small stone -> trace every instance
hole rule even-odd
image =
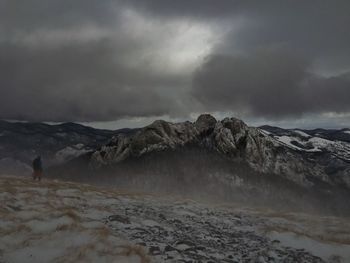
[[[167,245],[164,249],[165,252],[176,250],[174,247]]]
[[[159,255],[160,254],[160,250],[158,246],[151,246],[149,249],[149,253],[153,255]]]
[[[163,214],[159,214],[159,218],[163,220],[166,220],[166,218]]]
[[[111,215],[113,216],[109,216],[108,219],[110,221],[116,221],[120,222],[124,224],[130,224],[130,221],[128,217],[120,215]]]

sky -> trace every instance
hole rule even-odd
[[[171,121],[194,120],[200,113],[210,113],[219,118],[234,116],[242,119],[252,125],[270,124],[285,127],[312,128],[316,127],[333,128],[350,127],[350,0],[333,0],[304,1],[282,0],[176,0],[74,0],[0,0],[0,119],[27,121],[62,122],[71,121],[102,128],[140,127],[160,118]]]

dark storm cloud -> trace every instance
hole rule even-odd
[[[40,28],[58,28],[67,27],[86,22],[90,23],[97,22],[103,24],[108,24],[113,17],[112,3],[118,3],[117,1],[107,0],[100,1],[96,0],[74,0],[76,1],[62,0],[58,1],[54,0],[45,0],[47,1],[35,0],[22,1],[20,0],[0,0],[0,29],[9,32],[13,31],[34,30]]]
[[[232,26],[232,30],[221,39],[204,62],[194,75],[192,95],[202,103],[202,110],[219,111],[249,112],[252,116],[260,116],[270,118],[300,117],[305,114],[331,112],[350,112],[350,106],[347,101],[350,96],[350,83],[349,78],[334,72],[350,71],[350,37],[347,26],[350,22],[350,1],[220,1],[214,4],[210,1],[176,1],[172,4],[159,0],[143,1],[142,7],[161,16],[191,15],[200,20],[215,21],[222,19],[222,26]],[[334,78],[321,76],[320,73],[335,74]]]
[[[171,1],[157,0],[146,0],[144,1],[134,1],[137,7],[162,17],[190,16],[200,20],[210,21],[215,20],[221,20],[225,21],[226,26],[231,24],[234,29],[232,34],[228,34],[219,47],[219,51],[229,52],[233,49],[249,52],[257,48],[281,46],[294,49],[306,56],[328,63],[333,67],[350,66],[350,36],[348,28],[350,21],[350,0],[338,0],[334,1],[322,0],[317,1],[273,0],[264,1],[258,0],[247,1],[243,0],[222,0],[214,2],[210,0]],[[243,24],[238,32],[235,26],[237,19],[243,19]]]
[[[235,48],[249,52],[257,48],[268,47],[273,47],[290,49],[310,59],[313,63],[320,64],[325,63],[324,67],[328,70],[341,70],[350,68],[350,36],[346,25],[350,24],[350,1],[283,1],[283,5],[279,0],[279,4],[271,5],[265,5],[249,11],[250,17],[252,18],[248,24],[238,32],[232,33],[223,43],[222,49],[230,50],[233,42]]]
[[[348,100],[350,96],[350,76],[345,74],[334,77],[326,78],[310,73],[308,61],[297,55],[284,50],[261,50],[244,56],[214,55],[210,56],[194,76],[193,85],[193,95],[201,101],[205,108],[223,111],[244,111],[254,116],[276,118],[291,116],[300,116],[305,113],[320,112],[345,112],[350,111]]]
[[[117,2],[103,1],[42,1],[32,0],[28,1],[0,1],[0,34],[0,78],[0,118],[9,119],[44,121],[100,121],[113,120],[125,117],[157,116],[172,113],[177,106],[176,95],[171,101],[165,90],[182,85],[183,80],[176,75],[164,70],[161,74],[150,65],[152,59],[143,54],[153,41],[150,37],[136,37],[128,34],[128,27],[120,24],[121,15],[117,10],[113,12]]]
[[[350,35],[347,28],[350,23],[350,2],[346,0],[329,1],[229,0],[212,1],[208,0],[145,0],[141,1],[87,0],[46,0],[0,0],[0,118],[29,120],[74,121],[103,121],[129,117],[189,114],[193,111],[249,111],[252,115],[273,118],[283,118],[287,116],[300,116],[306,113],[337,112],[350,112],[346,99],[349,94],[349,80],[345,74],[329,78],[319,75],[321,71],[330,75],[336,72],[345,72],[350,70]],[[173,54],[187,48],[180,37],[186,32],[169,29],[168,21],[187,22],[189,29],[195,23],[209,28],[215,43],[209,48],[210,54],[195,71],[181,65]],[[168,39],[178,35],[181,46],[169,49],[173,41]],[[197,39],[186,38],[189,44]],[[196,49],[192,45],[190,55]]]
[[[128,68],[124,65],[118,63],[118,57],[111,56],[114,47],[113,42],[103,41],[99,42],[80,45],[78,44],[51,48],[14,46],[8,46],[0,45],[0,71],[2,75],[0,81],[1,88],[7,92],[2,92],[0,99],[0,118],[36,120],[54,120],[59,121],[72,120],[110,120],[127,116],[139,116],[160,115],[168,112],[171,103],[157,94],[156,86],[169,85],[171,78],[154,75],[150,72],[136,68]]]

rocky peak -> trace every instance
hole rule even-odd
[[[241,120],[234,118],[226,118],[221,121],[217,121],[214,117],[209,114],[201,114],[194,123],[189,122],[173,123],[167,122],[162,120],[158,120],[140,130],[131,136],[119,136],[111,141],[107,146],[103,147],[103,154],[98,151],[93,154],[92,161],[97,160],[97,164],[102,164],[119,162],[131,156],[137,157],[150,152],[161,151],[168,149],[176,149],[190,144],[218,152],[228,157],[232,158],[243,157],[246,149],[247,141],[247,135],[249,132],[249,127]],[[258,149],[261,147],[256,144],[254,140],[250,140],[250,150]],[[258,143],[265,143],[263,140]]]
[[[193,146],[221,154],[223,157],[232,161],[243,161],[256,171],[263,173],[275,174],[284,176],[290,180],[303,185],[309,185],[307,177],[312,177],[325,182],[329,182],[330,180],[324,165],[321,163],[314,164],[312,160],[316,156],[311,156],[311,162],[303,154],[278,143],[276,139],[256,128],[247,126],[243,121],[236,118],[228,118],[218,121],[212,116],[208,114],[204,114],[199,116],[194,123],[190,122],[172,123],[161,120],[156,121],[150,125],[143,128],[135,133],[117,136],[108,144],[92,154],[91,159],[91,164],[96,167],[122,162],[130,157],[138,157],[153,152],[157,152],[169,150],[175,150],[189,146]],[[341,173],[346,175],[346,169]],[[349,177],[344,176],[345,179]]]
[[[217,122],[217,121],[212,115],[208,114],[201,114],[197,119],[194,124],[200,134],[207,133],[213,130]]]
[[[151,124],[143,128],[144,131],[155,131],[159,132],[164,135],[170,135],[171,131],[170,123],[163,120],[156,120]]]
[[[248,126],[241,120],[236,118],[231,117],[233,118],[224,118],[222,121],[222,123],[224,127],[229,129],[233,134],[241,133],[247,130]]]

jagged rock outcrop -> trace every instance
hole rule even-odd
[[[226,118],[220,121],[208,114],[202,114],[193,124],[192,122],[172,123],[160,120],[156,121],[150,125],[143,128],[133,134],[119,134],[112,139],[109,143],[93,153],[90,160],[90,166],[96,168],[119,163],[130,158],[140,157],[149,153],[177,149],[189,146],[194,146],[219,153],[224,158],[237,162],[243,162],[256,171],[263,173],[270,173],[280,175],[292,181],[304,186],[312,186],[314,179],[329,184],[342,183],[347,184],[349,177],[346,173],[341,171],[336,180],[330,177],[326,170],[324,165],[313,161],[313,156],[306,156],[302,153],[293,149],[286,147],[273,137],[262,131],[261,129],[247,126],[243,121],[235,118]]]

